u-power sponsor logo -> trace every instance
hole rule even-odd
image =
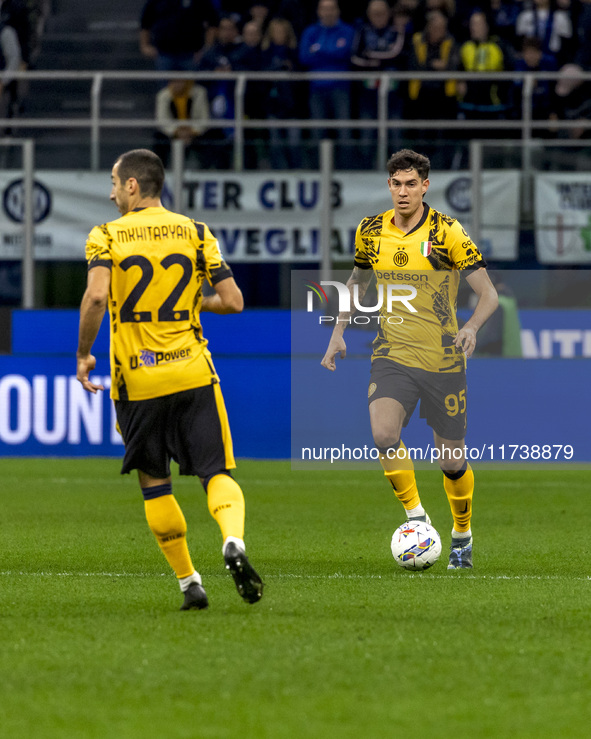
[[[185,348],[164,352],[156,352],[149,350],[141,350],[139,354],[130,357],[130,368],[133,370],[144,367],[147,368],[157,367],[157,366],[185,360],[191,357],[191,348]]]

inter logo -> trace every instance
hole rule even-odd
[[[407,253],[402,250],[398,250],[394,255],[393,260],[394,264],[398,267],[403,267],[407,265],[409,260]]]
[[[368,398],[372,396],[376,390],[378,388],[377,387],[376,383],[372,383],[369,385],[368,392]]]

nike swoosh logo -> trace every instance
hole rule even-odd
[[[459,512],[462,514],[464,514],[468,512],[469,505],[467,501],[466,500],[464,509]]]

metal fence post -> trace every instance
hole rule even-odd
[[[173,205],[175,212],[181,213],[183,205],[182,201],[184,173],[185,145],[181,139],[174,139],[172,142],[172,160],[174,184],[173,187]]]
[[[377,166],[380,170],[385,168],[388,158],[388,138],[389,130],[387,126],[388,118],[388,102],[390,83],[390,79],[389,75],[384,74],[379,78],[378,99],[378,124],[379,122],[378,135]]]
[[[234,100],[235,110],[234,121],[235,125],[234,130],[234,170],[238,172],[243,171],[244,167],[244,128],[243,124],[244,114],[244,97],[246,86],[246,75],[242,72],[238,77],[235,87],[235,93]]]
[[[470,234],[474,243],[478,246],[481,238],[482,220],[482,142],[478,140],[471,140],[469,145],[470,157],[471,181],[471,212],[472,216]]]
[[[103,81],[103,77],[102,73],[96,73],[93,78],[91,89],[91,171],[98,171],[100,166],[100,118],[101,96]]]
[[[34,202],[33,198],[34,180],[34,140],[28,139],[22,142],[23,154],[23,241],[22,264],[22,307],[28,309],[34,308],[35,280],[34,239]]]
[[[523,153],[522,165],[523,175],[523,214],[527,219],[531,218],[533,207],[532,152],[532,110],[534,83],[534,77],[530,74],[526,74],[524,79],[522,91],[522,120],[523,124],[522,129]]]
[[[334,141],[329,139],[324,139],[320,143],[321,187],[321,220],[320,237],[321,267],[320,272],[322,280],[331,280],[332,258],[331,251],[333,216],[331,199],[332,179],[334,164]]]

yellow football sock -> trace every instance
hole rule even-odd
[[[472,502],[474,487],[474,475],[469,463],[464,472],[459,477],[455,477],[460,473],[452,473],[452,477],[444,473],[444,487],[449,503],[454,523],[454,529],[459,533],[470,530],[470,523],[472,512]]]
[[[226,474],[218,474],[211,478],[207,486],[207,494],[209,511],[220,527],[223,539],[231,536],[242,540],[244,536],[245,506],[244,498],[241,488],[233,478]]]
[[[145,511],[148,524],[155,536],[159,546],[176,575],[178,579],[190,576],[195,570],[188,549],[186,538],[187,525],[182,511],[175,498],[171,493],[156,498],[145,500]]]
[[[396,454],[391,452],[389,457],[387,454],[380,454],[380,461],[384,470],[385,475],[391,484],[397,498],[403,505],[406,510],[411,510],[420,506],[421,504],[416,482],[413,462],[407,454],[405,444],[401,440]]]

